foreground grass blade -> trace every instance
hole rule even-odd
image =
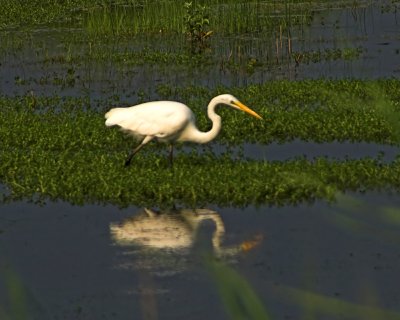
[[[311,311],[317,315],[316,319],[321,319],[320,315],[338,317],[338,319],[358,319],[362,320],[366,319],[370,320],[375,319],[396,320],[400,320],[400,313],[394,311],[383,309],[378,307],[358,304],[345,301],[341,299],[335,298],[320,294],[290,287],[283,286],[275,289],[279,296],[307,309],[307,313]]]
[[[215,282],[218,288],[218,290],[224,306],[231,319],[243,319],[256,320],[261,319],[266,320],[270,319],[262,302],[254,291],[244,278],[231,268],[222,263],[210,257],[206,261],[207,268]]]
[[[5,284],[5,289],[8,300],[7,302],[8,306],[0,304],[0,315],[1,319],[9,320],[23,320],[28,319],[28,316],[26,308],[26,294],[25,289],[21,281],[17,275],[11,270],[5,269],[0,275]]]

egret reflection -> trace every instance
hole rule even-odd
[[[259,235],[249,241],[245,241],[236,245],[226,246],[223,245],[223,240],[225,233],[225,227],[221,216],[215,211],[208,209],[177,209],[162,211],[157,211],[147,208],[143,208],[139,213],[132,216],[119,223],[111,223],[110,226],[111,237],[116,244],[122,246],[135,246],[143,249],[173,252],[182,254],[189,253],[195,242],[199,232],[199,228],[204,221],[212,221],[215,227],[211,237],[211,241],[214,254],[221,256],[226,255],[231,256],[251,249],[259,243],[262,237]]]

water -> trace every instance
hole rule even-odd
[[[365,207],[354,210],[342,203],[329,205],[320,201],[312,206],[303,205],[296,207],[271,208],[267,207],[239,209],[232,208],[178,209],[167,212],[133,207],[122,210],[111,206],[93,206],[75,207],[65,203],[49,203],[42,207],[33,204],[17,203],[1,206],[0,235],[0,266],[14,271],[24,285],[30,319],[110,319],[144,318],[145,312],[156,312],[161,319],[172,319],[187,317],[201,319],[208,317],[226,319],[214,282],[204,267],[202,252],[209,251],[237,270],[247,279],[275,319],[298,318],[305,306],[291,299],[290,288],[347,301],[355,305],[368,306],[374,297],[374,307],[400,311],[399,306],[400,291],[397,284],[400,256],[397,249],[400,242],[399,224],[389,223],[377,214],[382,206],[399,206],[398,198],[381,194],[371,193],[360,198]],[[3,302],[6,294],[2,278],[0,296]],[[323,313],[328,316],[333,311],[328,308]],[[155,310],[146,310],[153,305]]]
[[[396,312],[395,318],[400,318],[400,295],[398,271],[400,267],[398,210],[384,211],[384,207],[399,207],[398,196],[383,192],[352,195],[362,202],[356,205],[342,199],[336,204],[321,202],[293,207],[219,208],[210,203],[207,208],[176,208],[166,212],[151,208],[100,206],[93,205],[73,206],[67,203],[47,203],[42,206],[26,202],[17,202],[0,205],[0,316],[11,313],[15,304],[26,310],[29,319],[205,319],[228,319],[215,284],[205,266],[204,252],[210,253],[240,273],[258,295],[273,319],[342,319],[345,315],[350,319],[371,317],[390,319],[389,310]],[[90,96],[91,101],[107,99],[116,94],[120,100],[134,104],[141,95],[157,99],[156,84],[166,84],[174,86],[201,85],[212,87],[222,84],[229,86],[263,82],[277,79],[334,78],[398,78],[400,70],[399,57],[400,42],[397,12],[382,13],[377,5],[317,12],[310,27],[292,31],[292,52],[321,52],[323,58],[315,62],[297,62],[281,53],[278,64],[264,58],[274,52],[274,43],[267,42],[266,35],[251,35],[212,38],[211,46],[222,46],[208,54],[212,62],[204,67],[190,65],[172,66],[148,63],[141,65],[75,59],[73,54],[88,58],[91,44],[75,42],[70,36],[83,30],[46,29],[37,30],[18,49],[2,51],[0,59],[0,93],[6,95],[33,93],[37,95]],[[361,143],[328,143],[320,144],[295,141],[289,144],[263,146],[247,144],[238,153],[257,160],[281,161],[304,156],[310,160],[320,155],[336,159],[372,157],[389,162],[397,157],[398,147]],[[171,50],[171,39],[156,38],[152,43],[145,39],[135,38],[112,49],[117,53],[127,49],[138,50],[144,45],[166,51]],[[247,71],[242,65],[237,69],[220,64],[228,59],[231,46],[239,51],[243,61],[255,57],[261,65]],[[361,48],[360,56],[347,60],[324,58],[325,48],[346,50]],[[7,283],[13,279],[9,274],[15,274],[14,287],[20,282],[25,299],[11,298]],[[326,303],[307,303],[308,293],[313,293]],[[348,303],[347,308],[338,306],[336,301]],[[223,148],[215,146],[212,152],[224,152]],[[0,193],[8,193],[9,189],[1,185]]]
[[[132,104],[142,95],[147,99],[158,97],[156,88],[158,84],[168,84],[172,86],[200,85],[210,87],[218,85],[239,86],[279,79],[296,80],[314,78],[384,78],[398,77],[400,70],[399,60],[400,40],[398,36],[398,17],[396,12],[381,13],[381,8],[377,5],[357,8],[348,8],[316,12],[310,26],[292,29],[291,42],[291,51],[299,53],[302,57],[298,63],[287,55],[287,43],[282,39],[282,49],[277,50],[275,41],[270,34],[254,34],[222,37],[217,35],[211,39],[210,48],[205,51],[201,60],[197,63],[173,62],[177,57],[165,63],[159,62],[171,54],[189,54],[190,50],[183,35],[155,35],[151,38],[138,36],[125,41],[111,42],[107,44],[97,44],[90,41],[82,41],[76,34],[84,34],[84,30],[74,29],[68,33],[64,30],[40,29],[27,36],[21,33],[23,42],[16,50],[3,52],[0,58],[0,92],[7,95],[33,93],[37,95],[68,95],[89,96],[92,100],[103,99],[116,95],[123,101]],[[319,52],[320,56],[314,61],[306,59],[307,54]],[[120,57],[121,61],[113,62],[108,58],[115,55]],[[342,53],[335,57],[326,51],[332,52],[336,50]],[[256,63],[254,67],[248,67],[253,58]],[[105,55],[99,61],[94,57]],[[9,47],[18,40],[10,41]],[[152,61],[154,52],[159,52]],[[137,58],[133,54],[142,52]],[[351,55],[346,59],[345,52]],[[360,53],[352,56],[358,49]]]
[[[239,158],[272,161],[284,161],[303,157],[311,161],[316,158],[326,158],[335,160],[360,159],[368,157],[368,158],[379,159],[383,162],[391,162],[396,159],[399,151],[397,146],[383,145],[361,142],[359,143],[347,142],[317,143],[313,142],[307,142],[299,140],[281,144],[274,142],[268,145],[254,144],[247,143],[240,147],[230,148],[216,144],[211,144],[207,149],[215,154],[220,154],[228,152]],[[194,147],[184,147],[183,152],[191,152]],[[205,147],[197,147],[199,154]]]

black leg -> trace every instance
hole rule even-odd
[[[172,169],[173,165],[173,144],[171,143],[169,147],[169,158],[170,166]]]
[[[128,157],[125,163],[125,167],[129,166],[131,162],[132,159],[137,152],[141,150],[140,149],[145,145],[143,144],[141,144],[137,146]]]

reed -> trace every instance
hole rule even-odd
[[[133,35],[143,33],[181,33],[186,32],[184,18],[186,13],[185,8],[186,1],[149,1],[132,4],[128,6],[114,5],[114,4],[91,8],[86,16],[86,25],[90,35]],[[264,32],[270,32],[282,29],[286,31],[289,27],[303,23],[311,12],[312,5],[308,3],[296,4],[292,1],[287,0],[282,4],[278,1],[272,2],[258,1],[238,2],[233,0],[217,1],[206,0],[204,1],[193,1],[194,4],[200,4],[209,8],[210,18],[210,28],[215,32],[221,34],[230,34]]]

